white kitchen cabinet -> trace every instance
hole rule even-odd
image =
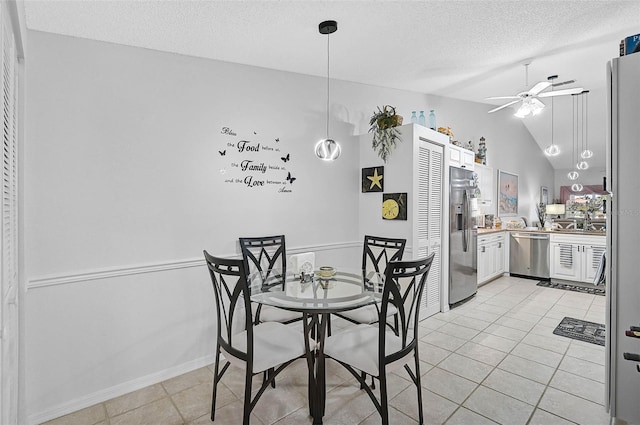
[[[477,280],[479,285],[487,282],[502,275],[505,271],[504,267],[505,263],[505,235],[503,231],[498,233],[482,234],[478,235],[477,242]]]
[[[475,162],[475,156],[474,152],[456,145],[449,144],[450,158],[449,166],[453,166],[467,169],[474,170]]]
[[[551,279],[567,280],[580,282],[593,283],[600,261],[602,254],[606,249],[606,237],[597,235],[564,234],[552,235],[550,237],[550,275]]]
[[[478,176],[478,186],[480,190],[480,196],[478,199],[478,205],[487,207],[492,206],[494,197],[497,191],[497,190],[494,184],[494,173],[493,168],[480,164],[475,164],[474,169]]]

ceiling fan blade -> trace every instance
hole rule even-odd
[[[506,99],[520,99],[520,97],[518,96],[499,96],[497,97],[489,97],[485,98],[485,100],[489,100]]]
[[[503,105],[493,109],[487,112],[490,113],[495,112],[502,109],[507,107],[513,104],[520,102],[520,100],[519,99],[507,103]]]
[[[575,83],[577,81],[573,79],[571,80],[569,80],[557,83],[553,83],[552,86],[555,87],[563,85]]]
[[[562,95],[579,94],[583,92],[584,88],[570,88],[572,89],[568,89],[553,91],[547,92],[539,94],[538,97],[544,98],[545,97],[559,96]]]
[[[529,91],[530,94],[536,95],[542,91],[552,85],[549,81],[541,81],[543,82],[539,82],[532,88]]]

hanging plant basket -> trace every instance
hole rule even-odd
[[[370,119],[370,127],[369,132],[373,133],[372,147],[378,154],[382,160],[386,163],[389,156],[398,142],[401,142],[400,133],[396,127],[402,125],[403,117],[396,114],[395,106],[385,105],[381,110],[379,106]]]

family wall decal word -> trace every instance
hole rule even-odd
[[[222,149],[218,151],[218,160],[222,162],[220,173],[224,176],[224,184],[236,184],[241,187],[253,189],[277,188],[277,193],[292,193],[292,183],[298,178],[292,176],[291,171],[288,166],[292,160],[291,154],[281,152],[280,137],[272,138],[273,144],[258,136],[257,131],[252,131],[252,137],[238,137],[238,133],[228,126],[223,126],[220,133],[226,137]]]

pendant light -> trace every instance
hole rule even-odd
[[[585,148],[581,154],[582,159],[588,159],[592,157],[593,156],[593,152],[592,151],[588,149],[588,95],[589,91],[587,90],[583,93],[587,94],[586,99],[585,125]]]
[[[573,93],[572,98],[572,116],[573,120],[572,124],[572,165],[576,160],[577,145],[578,135],[578,119],[576,107],[577,103],[577,95]],[[579,173],[575,170],[571,170],[567,175],[570,180],[575,181],[579,177]]]
[[[552,95],[551,100],[551,143],[544,151],[545,155],[550,156],[556,156],[561,152],[558,146],[554,144],[554,116],[553,112],[554,98]],[[554,79],[556,79],[558,75],[548,76],[548,80],[552,83]],[[553,90],[553,83],[551,86],[551,93]]]
[[[592,152],[586,149],[586,134],[585,103],[585,94],[589,92],[586,90],[580,94],[582,102],[582,139],[581,148],[583,149],[581,155],[582,160],[576,164],[577,169],[581,170],[585,170],[589,168],[588,162],[584,160],[586,152],[589,156],[592,156]]]
[[[332,161],[338,158],[341,152],[341,147],[337,142],[329,138],[329,88],[330,84],[329,73],[329,60],[330,54],[329,35],[337,31],[337,22],[332,20],[324,21],[319,24],[319,33],[327,35],[327,93],[326,116],[326,138],[317,142],[315,146],[315,152],[318,158],[327,161]]]

